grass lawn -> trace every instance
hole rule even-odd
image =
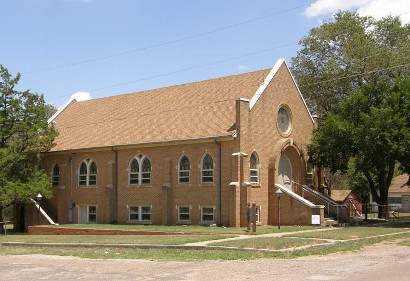
[[[293,258],[312,255],[324,255],[338,252],[353,251],[360,250],[362,247],[380,242],[386,240],[391,240],[408,237],[409,236],[408,235],[398,235],[375,238],[357,241],[342,242],[338,242],[333,245],[319,247],[282,253],[283,252],[255,252],[245,251],[241,252],[233,251],[205,250],[188,250],[166,249],[146,249],[142,250],[136,249],[112,249],[108,248],[104,249],[74,248],[55,248],[33,247],[12,247],[0,246],[0,256],[5,255],[42,254],[47,255],[70,256],[75,256],[83,258],[108,259],[143,259],[166,260],[180,260],[184,261],[201,260],[246,260],[262,258]]]
[[[317,232],[307,233],[293,234],[288,236],[298,237],[311,238],[328,239],[343,240],[359,238],[363,238],[372,236],[399,232],[410,231],[409,229],[398,228],[392,227],[384,227],[380,226],[374,227],[355,226],[351,227],[342,228],[331,231]]]
[[[103,244],[101,243],[128,244],[166,244],[173,245],[210,240],[222,239],[223,238],[233,237],[236,235],[37,235],[11,234],[13,235],[0,236],[0,242],[22,242],[65,243],[96,243]]]
[[[195,225],[173,225],[169,226],[163,225],[137,225],[103,224],[66,224],[64,225],[55,226],[55,227],[78,228],[91,228],[104,229],[127,230],[155,231],[173,232],[198,233],[223,234],[253,234],[252,232],[248,232],[246,228],[232,227],[215,227]],[[289,232],[320,228],[315,226],[282,226],[279,231],[276,226],[258,226],[255,234],[262,234],[278,232]]]
[[[219,242],[212,243],[211,245],[218,246],[223,246],[243,248],[249,248],[270,249],[276,250],[278,249],[282,249],[301,246],[308,245],[323,243],[324,242],[319,240],[305,239],[282,238],[276,237],[265,237],[261,238],[253,238],[242,240]]]

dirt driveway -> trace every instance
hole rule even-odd
[[[186,262],[153,261],[145,260],[93,260],[68,257],[44,256],[40,255],[20,256],[0,256],[0,280],[7,280],[157,280],[296,280],[410,280],[410,247],[401,246],[391,242],[365,248],[361,251],[324,256],[308,257],[287,260],[281,259],[264,259],[248,261],[220,261]]]

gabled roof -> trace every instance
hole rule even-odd
[[[342,202],[349,196],[352,191],[353,190],[336,190],[332,189],[331,192],[331,196],[330,196],[334,201],[338,202]]]
[[[58,151],[126,145],[197,139],[232,135],[231,131],[235,122],[235,100],[239,98],[251,98],[269,73],[269,69],[202,81],[133,93],[84,101],[77,101],[71,102],[51,120],[59,132],[51,151]]]
[[[407,184],[409,179],[409,174],[403,174],[393,178],[391,184],[389,188],[389,193],[409,193],[410,195],[410,186]]]

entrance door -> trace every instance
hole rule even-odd
[[[278,172],[278,183],[291,190],[292,190],[292,167],[291,163],[289,159],[286,155],[282,153],[280,158]]]
[[[78,223],[80,224],[84,224],[88,223],[88,213],[87,206],[79,206],[78,211],[79,212],[78,215]]]

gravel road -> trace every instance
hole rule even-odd
[[[152,261],[146,260],[100,260],[82,259],[74,257],[65,257],[36,255],[14,256],[0,256],[0,280],[137,280],[259,280],[379,280],[410,280],[410,247],[402,246],[392,243],[385,243],[368,247],[359,252],[342,253],[323,256],[306,257],[295,259],[263,259],[248,261],[214,261],[192,262]]]

